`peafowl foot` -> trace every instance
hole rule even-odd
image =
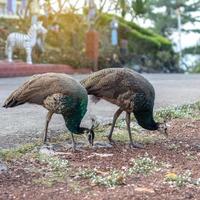
[[[144,149],[144,145],[134,142],[131,142],[129,145],[130,148],[133,148]]]
[[[44,138],[43,141],[44,146],[45,145],[51,142],[51,139],[49,138]]]
[[[88,141],[91,147],[93,146],[94,142],[94,131],[93,133],[92,129],[88,135]]]
[[[109,143],[109,144],[114,145],[116,145],[116,143],[109,135],[107,136]]]
[[[39,152],[41,154],[46,154],[48,156],[54,155],[55,153],[55,151],[53,145],[49,144],[44,144],[40,147]]]

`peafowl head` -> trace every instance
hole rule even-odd
[[[90,128],[80,127],[79,129],[79,133],[82,134],[86,134],[84,133],[88,134],[88,138],[89,144],[91,144],[93,147],[93,143],[95,135],[93,129],[93,128],[88,129]]]
[[[94,131],[95,121],[92,117],[91,119],[92,120],[92,124],[91,128],[80,127],[79,132],[80,133],[84,133],[88,134],[88,138],[89,144],[93,146],[94,139],[95,135],[93,129]]]

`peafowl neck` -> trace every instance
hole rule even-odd
[[[158,128],[158,123],[155,122],[153,116],[153,112],[151,111],[141,111],[139,112],[135,112],[134,114],[137,121],[139,125],[145,129],[150,130],[157,130]]]
[[[63,114],[62,114],[64,118],[65,122],[66,125],[69,131],[76,134],[82,134],[82,129],[81,131],[80,125],[81,121],[85,114],[87,110],[87,106],[88,100],[87,98],[82,98],[81,101],[79,101],[75,103],[74,104],[73,99],[69,99],[69,97],[68,96],[65,100],[66,111],[65,112],[63,108]],[[71,104],[71,108],[70,110],[70,106]]]
[[[66,126],[70,132],[77,134],[81,133],[80,126],[81,121],[80,117],[78,113],[74,113],[74,114],[67,115],[63,116],[65,121]]]

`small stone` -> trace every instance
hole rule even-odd
[[[136,187],[134,190],[137,192],[144,192],[151,193],[155,193],[155,191],[153,189],[144,187]]]
[[[1,161],[0,162],[0,175],[2,173],[6,173],[8,171],[8,167]]]
[[[99,141],[95,142],[94,146],[100,148],[112,148],[113,146],[107,142],[97,142]]]
[[[52,145],[44,145],[39,149],[39,153],[42,154],[44,154],[48,156],[51,156],[55,154],[55,152]]]

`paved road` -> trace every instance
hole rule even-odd
[[[24,77],[22,78],[4,78],[0,79],[0,147],[12,147],[21,143],[26,142],[41,136],[44,128],[45,118],[47,111],[40,106],[27,104],[17,107],[9,109],[2,108],[2,105],[7,96],[15,89],[25,81],[29,77]],[[156,93],[156,98],[155,105],[156,109],[163,107],[177,105],[194,102],[200,99],[200,75],[169,74],[144,74],[145,77],[154,85]],[[113,105],[104,101],[102,101],[97,104],[89,104],[89,113],[96,116],[98,121],[110,121],[113,113],[116,109],[116,106]],[[54,133],[62,132],[66,129],[62,117],[59,115],[54,115],[49,128],[49,132]],[[73,75],[74,79],[80,80],[86,76],[84,75]],[[88,114],[86,118],[83,122],[84,125],[88,120]]]

